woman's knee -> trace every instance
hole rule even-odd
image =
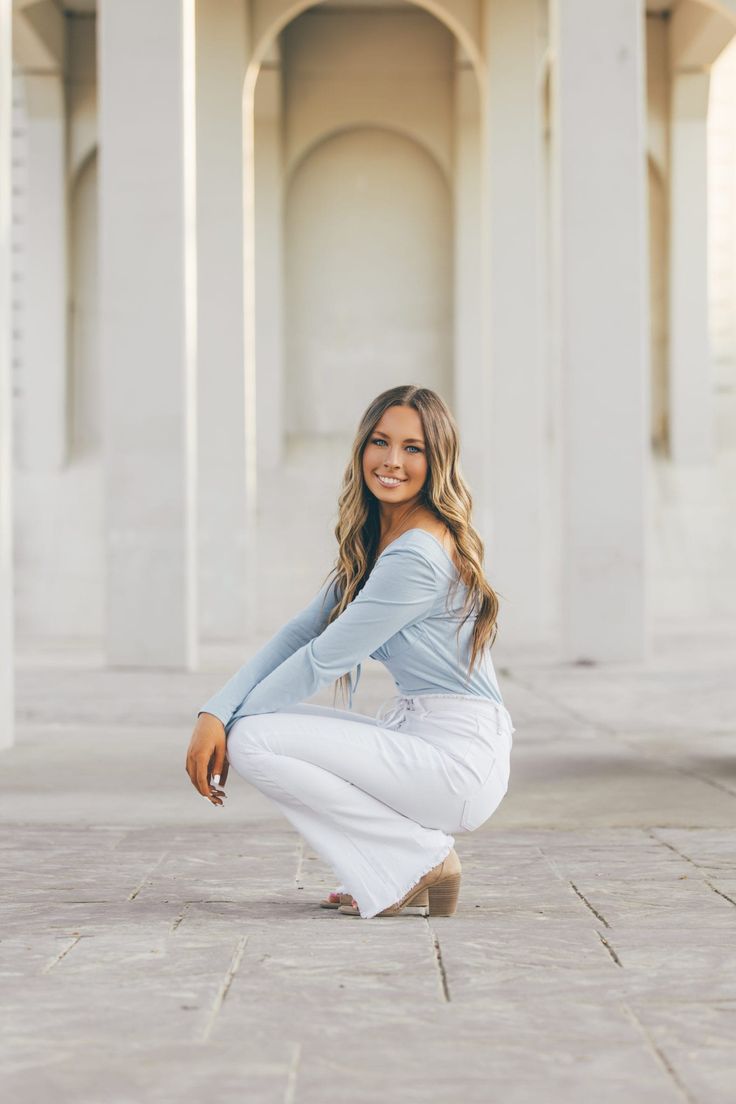
[[[249,758],[269,751],[268,732],[268,725],[263,721],[269,714],[261,714],[242,717],[235,721],[229,732],[227,740],[227,751],[230,762],[238,769],[238,764],[246,762]]]

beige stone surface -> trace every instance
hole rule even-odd
[[[317,907],[333,876],[262,796],[234,775],[228,783],[228,806],[217,810],[196,794],[183,770],[184,753],[197,707],[221,676],[105,671],[72,664],[24,665],[18,674],[19,742],[3,756],[0,810],[2,881],[0,964],[3,1098],[30,1104],[51,1100],[82,1104],[218,1100],[310,1104],[337,1093],[363,1103],[380,1099],[431,1102],[606,1102],[726,1104],[736,1082],[733,1035],[736,1006],[736,734],[727,651],[703,648],[684,685],[678,651],[670,642],[637,671],[566,667],[515,660],[500,677],[516,727],[510,790],[495,817],[476,833],[456,837],[465,875],[456,917],[357,920]],[[365,670],[354,708],[371,713],[388,694],[385,673],[371,663]]]

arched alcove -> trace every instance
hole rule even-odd
[[[282,579],[315,578],[333,554],[331,535],[339,482],[357,422],[368,402],[384,388],[409,381],[435,388],[455,407],[467,449],[481,451],[472,422],[472,398],[481,370],[483,281],[480,248],[482,134],[478,52],[460,22],[430,3],[400,4],[375,8],[283,2],[282,18],[272,6],[253,34],[254,49],[244,81],[243,212],[246,475],[260,594],[268,595],[268,611],[255,607],[254,618],[270,628],[282,593],[286,617],[290,602]],[[325,535],[304,543],[304,531]],[[298,563],[289,549],[300,547]]]
[[[476,387],[481,345],[481,261],[476,247],[480,213],[480,60],[477,43],[456,4],[405,3],[375,8],[284,2],[263,12],[253,29],[253,48],[244,83],[244,263],[246,416],[252,445],[247,460],[249,487],[264,489],[263,475],[283,464],[285,440],[305,423],[304,411],[321,436],[331,421],[330,396],[319,395],[319,380],[345,379],[350,408],[341,407],[342,434],[384,382],[375,367],[377,357],[386,367],[387,384],[409,377],[436,387],[458,407],[458,418],[471,438],[466,396]],[[374,256],[385,239],[384,272],[378,280],[370,264],[338,268],[328,276],[339,285],[332,307],[347,297],[353,272],[358,283],[352,301],[354,340],[340,345],[339,330],[349,316],[342,309],[337,325],[331,322],[325,294],[321,368],[317,368],[318,345],[314,297],[323,274],[313,236],[315,226],[339,222],[341,211],[328,187],[345,188],[338,146],[355,164],[361,144],[368,162],[370,142],[401,148],[401,165],[387,165],[395,195],[382,201],[402,238],[412,242],[398,260],[409,275],[400,289],[407,306],[403,328],[391,337],[389,320],[398,314],[399,301],[381,306],[395,272],[396,243],[378,236],[357,246]],[[411,293],[428,296],[432,272],[443,297],[429,330],[412,316]],[[361,363],[377,383],[356,391],[350,381]],[[332,162],[337,177],[318,197],[317,178]],[[311,265],[311,282],[297,296],[295,272]],[[294,217],[295,201],[314,208],[305,227]],[[413,203],[406,182],[411,159],[420,192]],[[366,338],[356,303],[375,320],[372,336]],[[303,400],[307,379],[314,384],[311,403]],[[358,205],[362,226],[372,221]],[[367,309],[372,295],[378,301],[372,312]],[[417,353],[401,357],[411,344]],[[308,201],[307,177],[314,191]],[[424,218],[425,235],[416,231]],[[313,367],[301,370],[311,356]]]
[[[329,434],[355,422],[374,394],[399,382],[417,380],[446,394],[451,386],[452,344],[452,215],[449,188],[437,162],[417,143],[395,132],[371,126],[341,131],[314,146],[298,164],[288,186],[286,208],[286,431],[291,434],[312,433]]]

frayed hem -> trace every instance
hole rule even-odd
[[[405,896],[421,879],[427,873],[446,859],[450,852],[454,847],[455,840],[451,837],[452,841],[449,846],[444,845],[433,860],[427,865],[399,892],[391,897],[391,899],[379,904],[378,906],[365,912],[359,912],[360,918],[365,919],[375,918],[380,912]]]

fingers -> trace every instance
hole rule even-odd
[[[227,795],[222,787],[222,782],[219,774],[213,774],[211,779],[210,788],[210,800],[215,804],[222,805]]]
[[[223,790],[213,787],[210,793],[209,799],[213,805],[224,806],[224,802],[227,796]]]
[[[196,780],[195,785],[199,792],[205,796],[209,797],[211,789],[209,779],[208,763],[202,758],[197,761],[196,774]]]
[[[195,731],[187,755],[185,768],[192,783],[201,795],[205,797],[213,804],[220,806],[224,804],[225,794],[221,783],[227,775],[227,764],[224,739],[212,738],[210,732],[200,733]]]
[[[215,747],[212,766],[212,774],[221,777],[224,767],[226,755],[225,743],[224,741]]]

